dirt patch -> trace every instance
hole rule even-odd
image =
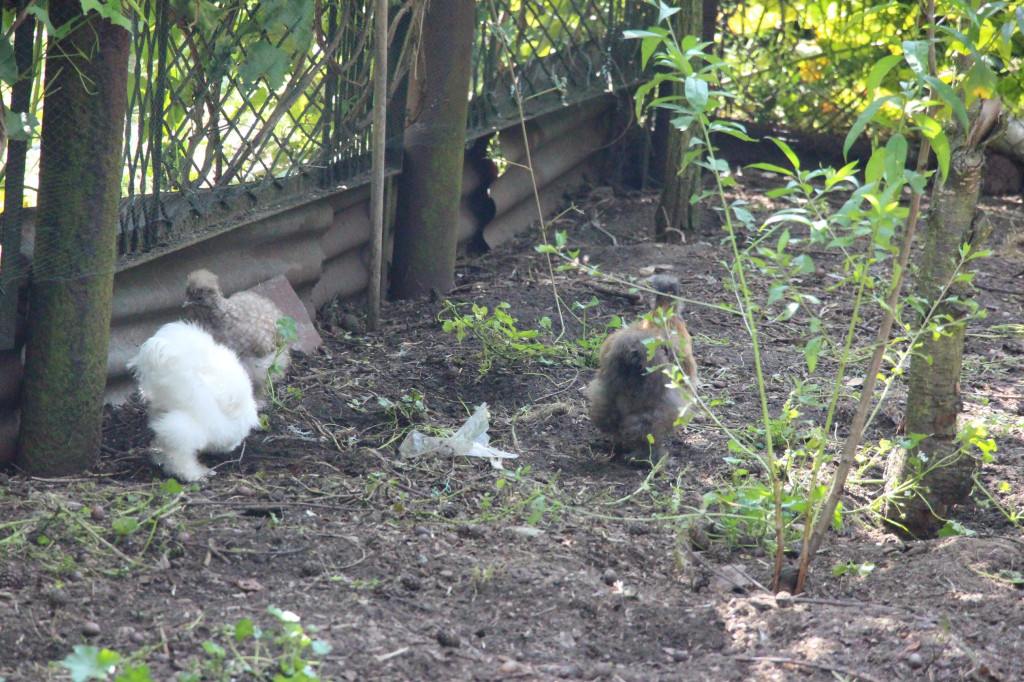
[[[0,488],[0,675],[9,680],[64,679],[57,664],[79,643],[106,647],[149,667],[153,679],[260,679],[240,665],[277,673],[292,640],[265,638],[255,659],[245,621],[278,637],[288,622],[267,607],[295,613],[305,633],[332,646],[328,654],[298,647],[325,680],[504,679],[710,680],[859,679],[1020,679],[1024,674],[1024,617],[1020,605],[1024,555],[1018,530],[989,504],[964,508],[958,520],[976,535],[905,544],[878,530],[868,514],[850,515],[818,559],[805,597],[778,600],[762,589],[772,572],[762,536],[707,543],[693,539],[703,498],[733,480],[735,469],[723,433],[708,421],[694,423],[671,441],[668,464],[657,473],[608,459],[608,442],[592,431],[582,391],[593,375],[585,339],[602,334],[613,315],[635,318],[648,304],[573,272],[550,273],[531,236],[459,265],[451,302],[493,307],[506,301],[520,331],[542,329],[545,316],[559,329],[553,300],[598,304],[566,319],[565,339],[582,341],[571,354],[495,363],[481,375],[480,343],[442,332],[444,299],[388,304],[380,332],[366,333],[350,310],[338,305],[316,321],[326,344],[315,356],[300,357],[266,412],[270,430],[253,435],[200,486],[165,489],[146,457],[145,409],[134,403],[108,413],[100,470],[70,482],[11,476]],[[730,303],[722,261],[730,259],[714,227],[696,245],[659,245],[646,239],[655,204],[653,197],[595,191],[575,200],[581,211],[559,221],[571,247],[606,272],[636,277],[656,266],[678,275],[693,302],[685,310],[706,395],[724,421],[741,429],[759,419],[750,343],[737,316],[696,303]],[[972,326],[962,382],[967,413],[998,420],[998,454],[982,477],[1008,510],[1022,509],[1021,337],[995,325],[1020,324],[1023,259],[1009,247],[980,265],[979,296],[990,317]],[[456,429],[481,401],[490,407],[492,444],[520,455],[502,474],[483,461],[458,458],[401,459],[395,450],[409,429]],[[804,368],[798,330],[783,323],[765,324],[763,357],[773,411],[779,411]],[[842,324],[851,303],[830,290],[828,272],[840,266],[823,255],[817,276],[826,324]],[[988,207],[1007,244],[1024,219],[1021,204],[992,202]],[[771,178],[748,174],[739,192],[764,209]],[[868,468],[844,504],[854,510],[879,493]],[[898,403],[876,421],[871,438],[896,438]],[[832,576],[834,565],[874,566],[870,573]],[[807,408],[800,419],[820,420],[820,412]]]

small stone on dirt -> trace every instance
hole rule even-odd
[[[85,637],[93,637],[98,636],[101,632],[101,628],[99,624],[93,621],[85,621],[82,626],[82,632]]]
[[[403,588],[410,591],[418,591],[422,588],[421,581],[416,576],[408,575],[403,575],[399,581]]]
[[[480,526],[475,524],[466,524],[458,526],[457,532],[460,536],[473,539],[480,539],[486,537],[486,530]]]
[[[322,574],[322,567],[319,562],[312,560],[307,560],[301,565],[299,571],[301,577],[313,577]]]
[[[725,565],[718,568],[715,574],[713,585],[713,590],[722,593],[743,594],[756,587],[753,581],[748,577],[744,571],[744,567],[740,565]]]
[[[248,486],[242,485],[236,489],[236,493],[242,496],[246,496],[248,497],[254,495],[254,490]]]
[[[907,662],[910,667],[914,669],[917,669],[922,667],[924,663],[923,658],[920,653],[916,652],[911,652],[907,657]]]
[[[461,644],[461,640],[458,634],[453,631],[442,628],[436,632],[436,639],[441,646],[452,648],[458,648]]]
[[[786,590],[782,590],[775,595],[775,603],[781,608],[787,608],[792,606],[794,602],[792,594]]]
[[[500,667],[500,671],[505,674],[510,674],[518,672],[519,668],[519,664],[513,660],[505,660]]]
[[[530,526],[520,526],[512,529],[514,533],[523,537],[534,538],[544,534],[543,530]]]
[[[769,595],[758,594],[750,597],[749,602],[752,605],[759,611],[768,611],[773,610],[778,606],[776,600],[773,596]]]
[[[430,537],[431,535],[430,529],[423,525],[419,525],[414,528],[414,534],[417,536],[421,536]]]
[[[609,585],[613,585],[618,579],[617,572],[613,569],[609,568],[604,571],[602,575],[602,580],[605,584]]]
[[[688,533],[692,548],[696,551],[706,551],[711,545],[711,540],[707,533],[701,528],[695,526],[691,526]]]
[[[97,505],[92,507],[90,511],[90,516],[92,520],[96,521],[100,521],[104,519],[106,515],[105,509],[101,506]]]
[[[365,330],[365,326],[362,320],[354,314],[348,313],[340,315],[339,324],[342,329],[351,333],[362,334]]]
[[[68,603],[68,595],[64,590],[57,588],[48,588],[43,593],[50,607],[54,609],[60,608],[64,606]]]

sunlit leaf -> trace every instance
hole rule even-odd
[[[872,68],[867,79],[865,88],[868,100],[874,99],[875,91],[879,86],[886,75],[894,66],[902,61],[903,57],[900,55],[890,55],[880,59]]]
[[[997,76],[983,61],[977,61],[970,69],[967,74],[963,83],[963,88],[967,96],[967,102],[968,106],[974,99],[981,98],[991,98],[996,91],[997,83]]]
[[[865,178],[868,183],[876,184],[880,182],[884,174],[885,166],[886,150],[883,148],[879,148],[874,151],[869,159],[865,171]]]
[[[910,67],[919,79],[924,77],[928,72],[928,41],[923,40],[915,41],[905,40],[902,44],[905,59]]]
[[[784,141],[775,137],[769,137],[767,138],[776,144],[784,154],[793,166],[794,170],[799,171],[800,167],[799,158],[788,144]]]
[[[804,350],[806,364],[810,373],[815,372],[822,345],[823,341],[823,336],[817,336],[808,341]]]
[[[84,14],[94,11],[102,18],[108,20],[115,25],[120,26],[130,31],[132,28],[130,19],[123,13],[119,2],[101,2],[101,0],[81,0],[81,6]]]
[[[744,166],[747,168],[753,168],[781,174],[786,176],[790,176],[794,173],[790,170],[776,165],[764,162],[758,162]]]
[[[930,138],[932,148],[936,155],[937,160],[942,177],[945,178],[948,174],[951,152],[948,138],[944,131],[940,130],[936,135]]]
[[[691,105],[696,109],[702,111],[706,108],[708,100],[708,86],[707,82],[692,76],[686,78],[684,86],[684,94]]]

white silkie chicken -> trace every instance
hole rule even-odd
[[[184,481],[196,481],[208,475],[210,470],[198,461],[199,452],[228,452],[236,448],[252,429],[260,424],[250,379],[235,353],[214,341],[213,337],[197,325],[187,322],[174,322],[165,325],[141,346],[139,354],[128,363],[148,404],[150,426],[155,433],[152,458],[169,475]]]

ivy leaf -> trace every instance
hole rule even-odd
[[[250,46],[246,61],[238,67],[238,73],[239,77],[247,87],[251,87],[259,77],[263,76],[267,78],[271,90],[276,90],[283,84],[290,65],[288,55],[281,49],[264,41]]]
[[[8,109],[6,112],[6,128],[9,140],[19,140],[26,141],[31,139],[35,136],[39,126],[39,120],[30,112],[15,112]]]
[[[130,19],[122,13],[120,2],[101,2],[101,0],[81,0],[81,6],[84,14],[88,14],[91,11],[95,11],[101,18],[109,20],[113,24],[120,26],[130,31],[132,28]]]
[[[234,638],[236,642],[240,643],[249,637],[255,637],[255,628],[251,620],[247,618],[243,618],[235,625],[234,632]]]
[[[139,526],[138,521],[132,517],[123,517],[115,519],[111,523],[111,528],[120,535],[125,536],[129,535],[137,530]]]
[[[84,682],[91,679],[105,680],[113,671],[122,658],[115,652],[105,649],[100,649],[94,646],[76,645],[73,650],[62,662],[62,666],[68,670],[74,682]]]
[[[32,5],[25,10],[27,15],[32,16],[45,27],[48,35],[57,38],[63,37],[68,31],[70,24],[65,24],[59,30],[54,26],[50,20],[47,10],[36,5]]]
[[[13,49],[9,41],[5,39],[0,39],[0,80],[12,86],[16,82],[18,75],[18,70]]]
[[[153,678],[151,677],[148,665],[141,665],[139,666],[131,666],[120,673],[114,678],[114,682],[153,682]]]

